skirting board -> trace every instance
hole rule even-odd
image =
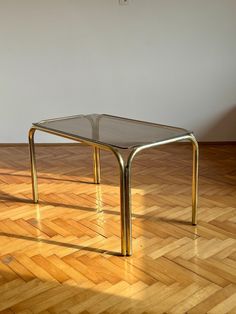
[[[88,146],[87,144],[80,142],[76,142],[72,143],[35,143],[36,146],[70,146],[81,145]],[[218,141],[208,142],[198,141],[199,145],[236,145],[236,141]],[[28,143],[0,143],[0,147],[7,147],[24,146],[28,146]],[[175,144],[190,144],[186,142],[179,142],[177,143],[172,143],[172,145]]]

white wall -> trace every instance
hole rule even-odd
[[[193,130],[200,140],[236,140],[236,0],[130,0],[129,6],[120,6],[118,0],[0,0],[0,142],[27,142],[27,130],[33,122],[46,118],[90,112],[109,113],[184,127]],[[44,134],[40,139],[42,141],[57,140]]]

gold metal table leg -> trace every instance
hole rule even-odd
[[[125,209],[126,229],[126,254],[127,256],[131,256],[132,254],[132,213],[131,194],[131,164],[128,164],[125,168],[125,177],[126,181],[125,190]]]
[[[126,234],[126,255],[132,255],[132,220],[131,197],[131,170],[132,162],[137,153],[138,153],[144,149],[170,143],[176,141],[177,139],[173,139],[154,145],[147,145],[145,148],[144,146],[133,150],[130,154],[127,160],[127,164],[124,169],[125,177],[125,191],[123,191],[125,200],[125,210],[124,208],[125,216],[125,225],[124,223]],[[193,150],[193,163],[192,186],[192,224],[195,225],[197,224],[197,217],[198,195],[198,176],[199,154],[199,149],[197,141],[192,133],[191,135],[184,136],[178,139],[177,140],[190,140],[192,142]]]
[[[192,225],[196,225],[197,223],[197,215],[198,197],[198,176],[199,158],[199,149],[198,144],[194,136],[192,135],[190,139],[192,141],[193,151],[193,165],[192,184]]]
[[[100,149],[97,147],[93,147],[93,152],[94,168],[94,182],[95,184],[99,184],[101,180],[101,174],[100,157]]]
[[[132,254],[132,230],[131,209],[131,196],[130,177],[130,173],[129,169],[127,166],[123,167],[122,167],[120,175],[121,178],[120,183],[120,195],[121,201],[120,199],[121,211],[121,251],[122,255],[127,256],[133,255]]]
[[[124,256],[126,256],[127,252],[126,241],[126,233],[127,235],[126,228],[126,185],[126,176],[125,167],[121,166],[123,167],[120,167],[120,205],[121,233],[121,254]]]
[[[31,170],[32,189],[33,197],[33,199],[34,203],[38,203],[38,194],[37,175],[36,163],[35,154],[35,149],[34,140],[35,128],[31,128],[29,131],[29,137],[28,135],[29,141],[30,154]]]
[[[132,255],[132,232],[131,209],[131,198],[130,175],[130,164],[126,165],[124,159],[119,151],[115,149],[111,149],[117,159],[119,164],[120,172],[120,206],[121,228],[121,254],[124,256],[128,256]]]

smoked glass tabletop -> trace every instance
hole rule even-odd
[[[65,135],[83,141],[83,140],[105,145],[123,149],[130,149],[135,148],[149,144],[161,142],[167,140],[189,135],[191,132],[187,130],[180,128],[169,126],[148,122],[113,116],[105,114],[91,114],[87,115],[79,115],[68,117],[55,119],[45,120],[37,123],[33,123],[34,126],[39,127],[43,130],[55,132],[59,135]]]

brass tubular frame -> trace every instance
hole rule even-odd
[[[124,256],[128,255],[127,252],[127,229],[126,231],[127,225],[127,220],[126,222],[127,216],[126,212],[127,208],[127,202],[130,200],[127,200],[127,190],[126,173],[126,169],[124,160],[122,156],[118,150],[112,149],[111,151],[113,152],[118,162],[120,170],[120,212],[121,220],[120,218],[121,226],[121,254]]]
[[[193,161],[192,184],[192,225],[197,225],[197,218],[198,184],[198,176],[199,154],[199,149],[197,141],[193,134],[191,134],[171,139],[162,141],[158,143],[154,143],[142,146],[135,149],[131,152],[127,160],[126,171],[126,177],[128,190],[127,188],[126,192],[126,196],[127,200],[126,207],[126,239],[127,255],[132,255],[132,220],[131,203],[130,186],[131,168],[134,158],[137,154],[143,150],[150,148],[156,147],[162,145],[180,141],[187,140],[191,141],[193,146]]]
[[[94,168],[94,183],[96,184],[100,184],[101,180],[101,174],[100,157],[100,149],[96,147],[93,147],[93,152]]]
[[[193,135],[194,134],[192,134],[190,139],[192,143],[193,147],[193,165],[192,184],[192,225],[197,225],[197,217],[198,199],[198,187],[199,167],[199,150],[198,143]]]
[[[198,177],[199,151],[198,144],[193,134],[191,134],[155,143],[145,145],[132,149],[128,157],[126,163],[121,153],[122,150],[114,148],[113,146],[106,144],[107,145],[87,140],[81,139],[77,137],[69,135],[52,130],[45,129],[38,126],[34,126],[29,131],[29,141],[30,153],[31,169],[32,183],[33,199],[36,204],[38,200],[37,173],[35,154],[34,135],[36,130],[60,136],[66,138],[85,143],[93,147],[94,173],[94,183],[100,183],[100,149],[111,151],[115,156],[118,162],[120,171],[120,205],[121,227],[121,254],[124,256],[128,256],[132,255],[132,221],[131,198],[131,173],[132,163],[136,155],[143,150],[155,147],[162,145],[185,140],[191,141],[193,146],[193,161],[192,184],[192,224],[197,225],[197,211],[198,189]]]
[[[126,197],[126,183],[125,166],[124,161],[119,151],[112,147],[113,146],[103,145],[99,143],[84,140],[74,136],[68,135],[52,130],[45,129],[37,126],[33,126],[29,131],[29,139],[30,153],[31,169],[32,185],[33,199],[36,204],[38,201],[38,193],[37,174],[35,153],[34,136],[36,130],[66,138],[74,140],[78,142],[82,142],[94,147],[94,171],[95,169],[94,176],[95,182],[100,182],[100,149],[101,149],[113,152],[118,162],[120,170],[120,204],[121,226],[121,253],[123,256],[127,255],[126,242],[126,233],[127,235],[126,228],[126,206],[127,202]]]
[[[34,137],[36,129],[35,128],[31,128],[28,135],[30,152],[31,170],[32,189],[33,197],[33,199],[34,203],[38,203],[38,192],[37,175],[36,160],[35,156],[35,152]]]

